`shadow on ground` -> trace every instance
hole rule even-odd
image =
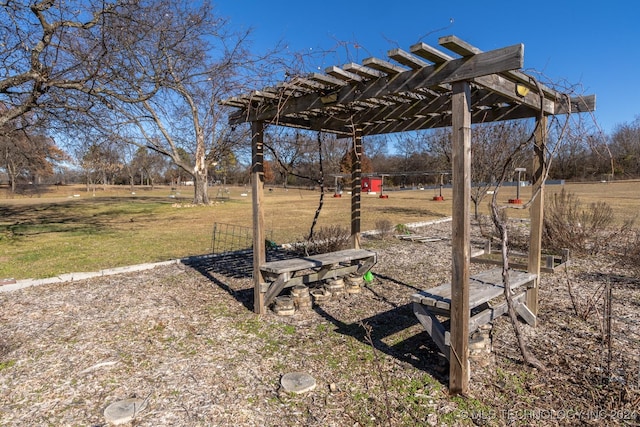
[[[247,310],[253,311],[253,288],[251,287],[237,289],[224,281],[224,278],[241,279],[251,279],[253,272],[253,257],[252,250],[245,250],[241,251],[231,252],[202,257],[195,257],[184,259],[183,264],[197,271],[243,304]],[[285,259],[292,256],[291,253],[278,250],[267,250],[267,262]]]
[[[445,359],[440,355],[437,347],[426,332],[422,331],[407,338],[393,338],[394,335],[402,336],[402,332],[418,324],[410,303],[399,305],[390,301],[373,287],[366,287],[367,291],[372,293],[373,297],[386,303],[391,309],[376,314],[353,323],[348,323],[331,314],[320,305],[315,304],[313,309],[321,316],[336,327],[336,332],[354,338],[363,343],[372,346],[375,350],[388,355],[428,373],[436,379],[446,385],[448,381],[448,369]],[[248,279],[252,278],[252,252],[249,250],[184,260],[184,264],[199,272],[244,305],[247,310],[253,311],[253,287],[236,289],[224,281],[225,278]],[[407,296],[419,289],[394,278],[382,275],[376,275],[376,279],[392,282],[395,286],[407,287]],[[275,250],[267,251],[268,262],[291,257],[291,253]]]

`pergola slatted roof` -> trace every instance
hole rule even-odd
[[[542,113],[552,115],[591,111],[595,108],[595,95],[573,98],[541,84],[532,77],[520,71],[523,64],[524,48],[521,44],[485,52],[454,36],[439,38],[440,50],[421,42],[412,45],[408,51],[397,48],[388,51],[388,60],[374,57],[364,59],[361,64],[353,63],[325,68],[325,72],[294,77],[273,87],[257,90],[221,101],[226,105],[238,108],[230,117],[231,124],[260,121],[267,123],[332,133],[345,136],[352,135],[357,126],[364,136],[451,126],[451,82],[465,80],[471,82],[472,98],[472,122],[477,123],[537,117]]]

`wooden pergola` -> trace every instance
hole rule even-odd
[[[264,177],[263,162],[263,138],[266,124],[325,132],[352,138],[354,152],[351,201],[351,244],[354,249],[360,248],[360,200],[362,136],[447,127],[452,127],[452,168],[453,196],[450,349],[450,393],[465,393],[468,388],[469,370],[468,365],[469,311],[471,124],[527,118],[536,119],[535,139],[533,149],[533,193],[535,197],[530,209],[531,225],[528,271],[539,277],[544,194],[545,154],[548,116],[594,111],[595,95],[574,98],[541,84],[523,72],[524,48],[522,44],[484,52],[454,36],[439,38],[440,50],[421,42],[410,47],[409,51],[394,48],[387,53],[389,60],[372,57],[357,63],[328,67],[325,72],[294,77],[277,85],[227,99],[222,103],[239,109],[230,116],[230,125],[251,122],[252,136],[253,265],[254,305],[256,313],[264,313],[265,305],[260,288],[263,279],[260,266],[265,263],[263,196]],[[535,317],[538,310],[538,279],[527,292],[526,305]]]

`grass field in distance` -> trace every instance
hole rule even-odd
[[[154,262],[210,253],[213,223],[222,223],[250,227],[252,215],[250,187],[228,187],[228,192],[216,187],[210,188],[210,197],[215,203],[209,206],[190,206],[193,188],[189,187],[174,189],[169,187],[137,188],[132,192],[129,186],[111,186],[87,192],[84,186],[51,186],[30,197],[10,196],[5,188],[0,188],[0,278],[44,278],[72,272],[92,271],[147,262]],[[375,229],[378,221],[386,218],[393,225],[427,221],[451,216],[451,189],[444,188],[444,202],[432,201],[438,190],[429,189],[421,190],[387,191],[389,199],[380,199],[378,194],[362,195],[362,231]],[[308,234],[319,201],[320,191],[275,188],[264,193],[265,225],[273,240],[279,244],[301,239]],[[614,208],[618,222],[635,217],[640,207],[639,181],[620,181],[608,183],[570,183],[545,187],[548,194],[559,192],[562,188],[578,196],[584,204],[600,201],[606,202]],[[334,198],[332,192],[326,192],[318,226],[339,225],[348,228],[350,223],[350,196],[345,192],[341,198]],[[504,204],[516,194],[516,187],[502,187],[499,200]],[[510,217],[528,217],[528,210],[509,209]],[[521,187],[520,199],[526,200],[530,197],[531,187]],[[489,196],[481,203],[481,213],[488,213]]]

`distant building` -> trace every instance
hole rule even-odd
[[[363,177],[361,180],[361,192],[373,192],[377,193],[382,191],[382,177]]]

